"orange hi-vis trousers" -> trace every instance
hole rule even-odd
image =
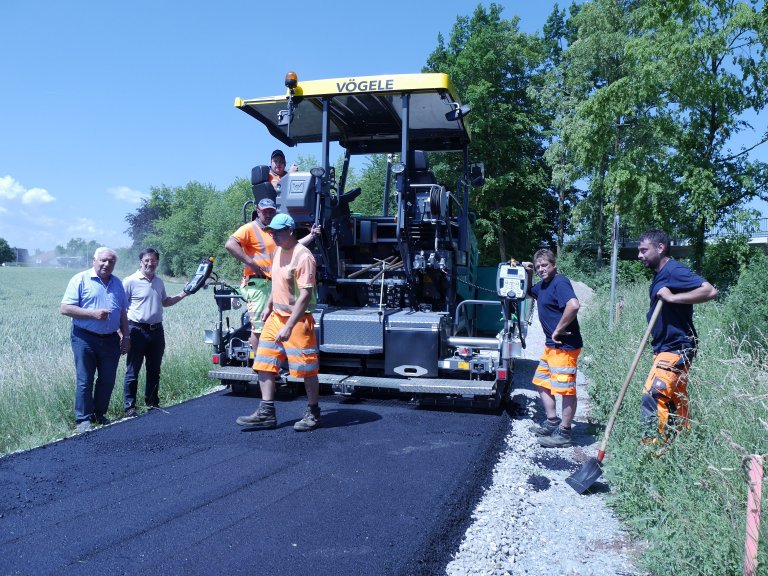
[[[687,389],[689,362],[684,355],[670,352],[662,352],[654,356],[653,365],[644,386],[641,403],[641,414],[647,428],[646,436],[654,434],[654,427],[660,436],[666,437],[683,428],[690,429]]]
[[[540,360],[532,381],[533,385],[549,390],[552,395],[572,396],[576,395],[577,360],[582,348],[574,350],[565,350],[546,347]]]
[[[290,375],[295,378],[304,378],[317,375],[319,371],[319,365],[317,341],[315,334],[315,323],[312,314],[307,313],[295,325],[288,340],[279,343],[275,341],[276,334],[284,327],[288,317],[279,316],[273,312],[268,318],[262,331],[255,357],[253,367],[253,371],[263,371],[277,374],[282,363],[287,359]]]

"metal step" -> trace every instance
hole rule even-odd
[[[486,381],[440,378],[406,378],[363,376],[354,376],[339,374],[318,374],[320,384],[331,385],[335,391],[345,394],[353,393],[356,387],[385,389],[395,391],[418,394],[433,394],[475,396],[493,396],[496,392],[497,384],[494,380]],[[210,378],[225,380],[253,382],[258,382],[258,374],[249,367],[222,367],[208,372]],[[298,382],[302,380],[289,377],[286,381],[294,381]]]
[[[258,381],[258,373],[254,371],[251,367],[221,367],[209,371],[208,374],[209,378],[224,380],[246,381],[250,381],[254,382]]]
[[[438,378],[405,378],[383,377],[353,376],[339,379],[335,382],[324,382],[323,378],[331,375],[321,375],[321,382],[335,385],[333,390],[346,394],[352,393],[356,387],[371,388],[381,388],[391,390],[398,390],[402,392],[422,394],[456,394],[464,396],[490,396],[496,393],[496,381],[485,381]]]

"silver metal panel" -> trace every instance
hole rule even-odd
[[[210,370],[207,375],[211,378],[223,380],[248,381],[258,381],[258,373],[249,367],[221,367],[221,368]]]
[[[348,375],[338,374],[319,374],[318,377],[320,384],[335,384],[340,382],[350,377]]]
[[[322,317],[320,350],[327,352],[355,353],[364,354],[380,353],[384,348],[383,337],[384,316],[378,313],[378,309],[362,308],[353,309],[333,310],[325,312]]]
[[[401,310],[392,314],[387,317],[387,330],[396,329],[425,330],[437,331],[447,315],[444,313]]]
[[[319,348],[321,352],[333,353],[362,354],[378,354],[383,352],[383,346],[367,346],[343,344],[321,344]]]
[[[356,386],[376,388],[384,388],[416,393],[450,394],[473,395],[494,395],[496,390],[496,381],[461,380],[440,378],[420,378],[416,379],[352,376],[343,381],[345,386]]]

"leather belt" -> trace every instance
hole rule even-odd
[[[89,330],[76,326],[77,329],[91,336],[94,336],[100,338],[106,338],[111,337],[117,335],[117,332],[114,332],[105,334],[93,332]]]
[[[141,328],[147,330],[153,331],[162,328],[162,322],[152,324],[129,321],[129,325],[136,326]]]

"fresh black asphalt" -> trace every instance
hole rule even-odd
[[[288,397],[277,402],[278,429],[252,432],[235,425],[236,416],[254,411],[259,400],[220,392],[33,450],[0,459],[0,574],[214,574],[283,575],[442,574],[468,526],[472,509],[488,480],[510,423],[508,414],[425,409],[401,400],[346,400],[332,396],[322,396],[323,428],[309,433],[296,433],[291,426],[304,413],[306,398]]]

